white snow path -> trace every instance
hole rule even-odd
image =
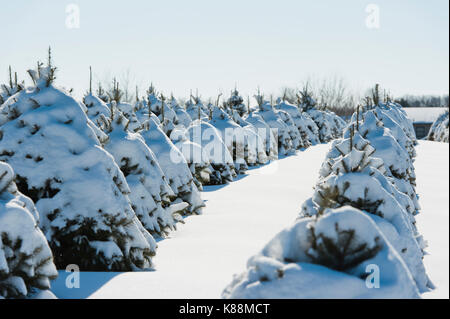
[[[312,147],[293,156],[284,158],[262,167],[250,170],[247,176],[242,176],[234,182],[224,186],[205,187],[202,198],[207,200],[203,215],[188,217],[184,225],[179,225],[177,231],[171,233],[171,238],[159,242],[157,253],[154,259],[156,271],[152,272],[106,273],[93,273],[81,272],[80,288],[66,289],[65,284],[67,273],[60,271],[60,276],[52,285],[52,291],[60,298],[219,298],[223,289],[232,279],[233,274],[244,271],[248,258],[259,250],[278,232],[292,223],[298,214],[302,203],[312,194],[320,166],[330,146],[326,144]]]
[[[426,269],[431,279],[435,285],[436,289],[423,295],[424,298],[449,298],[449,144],[436,142],[424,141],[420,141],[416,149],[417,155],[415,166],[417,181],[417,186],[416,190],[420,197],[419,202],[422,208],[421,214],[417,215],[417,224],[419,231],[428,242],[429,246],[427,249],[428,254],[424,259]]]

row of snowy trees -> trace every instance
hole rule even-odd
[[[449,143],[449,112],[448,110],[440,116],[436,120],[431,127],[428,135],[427,139],[432,141],[443,142]]]
[[[108,105],[92,94],[88,94],[82,102],[76,100],[66,91],[54,86],[55,70],[49,59],[48,66],[38,65],[38,69],[28,71],[34,85],[26,88],[21,82],[3,86],[2,94],[4,102],[0,107],[0,161],[7,163],[2,165],[1,205],[0,218],[2,241],[0,252],[0,295],[6,297],[21,297],[31,292],[28,286],[40,289],[48,287],[48,279],[55,276],[55,267],[63,269],[70,264],[76,264],[82,270],[105,270],[126,271],[151,268],[156,246],[155,237],[162,237],[182,219],[181,215],[199,213],[204,205],[187,164],[180,153],[153,118],[131,131],[130,127],[133,123],[126,118],[114,100]],[[13,203],[28,213],[28,220],[13,217],[18,208],[12,207]],[[170,152],[179,152],[181,160],[177,164],[169,160]],[[15,185],[27,197],[18,193]]]
[[[0,297],[23,297],[49,288],[50,282],[57,274],[56,270],[75,263],[81,270],[98,271],[126,271],[150,269],[157,246],[156,239],[165,237],[188,214],[200,214],[204,205],[199,191],[205,185],[229,183],[239,173],[243,172],[251,165],[263,164],[276,158],[279,152],[285,155],[317,143],[326,142],[340,135],[344,126],[344,122],[332,113],[315,110],[313,98],[307,96],[297,106],[279,100],[275,106],[265,100],[261,94],[256,97],[260,106],[256,110],[247,108],[236,90],[222,106],[202,103],[200,98],[192,96],[186,105],[181,105],[172,97],[168,99],[151,85],[145,98],[137,99],[135,105],[121,101],[122,94],[118,83],[114,83],[112,91],[107,94],[100,88],[95,94],[91,87],[80,102],[71,93],[54,85],[56,70],[49,55],[47,66],[39,62],[37,68],[28,71],[33,84],[27,87],[15,77],[0,88]]]
[[[415,191],[414,156],[415,135],[412,124],[397,103],[379,104],[362,114],[354,114],[341,139],[333,142],[320,171],[320,177],[312,197],[304,203],[299,217],[295,224],[279,233],[265,246],[261,252],[249,260],[246,272],[236,276],[222,295],[227,298],[418,298],[420,294],[434,288],[426,274],[423,262],[425,243],[416,228],[415,217],[420,209]]]

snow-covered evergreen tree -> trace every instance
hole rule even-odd
[[[111,117],[110,116],[110,110],[106,103],[101,99],[95,95],[89,94],[88,94],[83,98],[83,102],[86,107],[86,114],[91,121],[96,124],[102,115],[107,118]]]
[[[202,191],[202,185],[206,185],[210,183],[210,176],[212,172],[211,164],[210,164],[208,156],[205,153],[205,151],[200,145],[189,140],[186,135],[186,130],[181,128],[173,130],[170,137],[172,141],[184,156],[188,164],[195,181],[196,186]]]
[[[247,107],[244,103],[244,102],[243,98],[239,95],[238,89],[234,89],[231,93],[231,97],[227,100],[227,104],[230,106],[231,110],[237,111],[240,116],[244,116],[247,112]]]
[[[318,104],[314,98],[312,93],[306,85],[300,92],[298,96],[299,109],[303,112],[307,114],[315,123],[318,128],[319,138],[322,143],[326,143],[334,139],[341,137],[342,131],[346,126],[346,124],[344,120],[332,112],[327,111],[319,108]]]
[[[295,150],[295,146],[300,144],[299,141],[295,141],[290,133],[290,129],[289,127],[280,116],[279,114],[268,101],[264,100],[264,96],[260,94],[255,96],[259,106],[258,110],[252,113],[259,115],[267,124],[271,129],[275,137],[278,141],[278,154],[286,155]]]
[[[108,104],[109,108],[116,108],[120,110],[120,111],[125,117],[129,121],[128,126],[128,130],[133,131],[137,131],[141,128],[141,123],[138,119],[135,113],[135,109],[133,105],[129,103],[123,102],[118,102],[118,103],[114,100]]]
[[[338,138],[342,135],[342,131],[345,127],[347,125],[344,120],[332,112],[322,110],[314,109],[308,109],[307,113],[312,119],[316,124],[319,130],[319,138],[322,143],[326,143],[334,139]]]
[[[219,131],[208,122],[195,120],[191,124],[187,130],[187,136],[191,142],[201,145],[202,153],[207,158],[203,159],[211,164],[210,171],[211,171],[210,180],[206,185],[214,185],[225,184],[233,181],[233,178],[237,176],[234,165],[232,156],[224,142]]]
[[[395,186],[394,182],[386,177],[387,172],[382,159],[374,157],[375,149],[353,127],[349,138],[334,143],[333,148],[328,155],[328,159],[324,164],[321,170],[322,179],[317,184],[313,198],[305,202],[303,206],[301,216],[313,216],[321,213],[328,208],[336,208],[348,205],[369,213],[399,253],[407,265],[415,279],[420,291],[426,291],[431,285],[426,275],[422,261],[424,244],[415,226],[414,211],[414,204],[406,195],[401,193]]]
[[[192,120],[191,116],[190,116],[184,108],[180,105],[176,99],[172,96],[169,101],[170,106],[174,111],[178,119],[180,125],[183,125],[186,129],[191,124]]]
[[[131,207],[128,196],[130,190],[122,173],[111,155],[102,148],[97,136],[98,128],[87,118],[85,106],[77,101],[66,92],[54,86],[55,70],[50,61],[46,67],[39,64],[37,70],[28,70],[35,86],[20,92],[0,107],[0,159],[10,164],[15,169],[17,185],[20,191],[32,199],[41,215],[40,225],[50,243],[54,255],[55,263],[58,267],[64,268],[69,264],[76,264],[83,270],[124,270],[143,269],[151,267],[151,258],[155,253],[156,244],[152,237],[142,226]]]
[[[275,236],[259,253],[249,259],[246,272],[234,277],[233,281],[225,289],[222,295],[225,298],[419,298],[419,291],[409,270],[382,231],[372,219],[358,209],[346,206],[336,209],[328,209],[319,217],[301,219]],[[371,265],[378,265],[380,279],[378,289],[372,289],[367,285],[368,275],[367,268]]]
[[[267,134],[266,129],[259,129],[249,122],[245,120],[241,117],[237,111],[233,110],[231,118],[235,122],[242,127],[247,141],[244,148],[244,157],[248,165],[263,164],[267,163],[269,160],[274,158],[274,154],[267,154],[266,145],[267,144],[266,137]],[[268,130],[270,131],[270,127]]]
[[[269,160],[275,160],[278,156],[278,141],[277,137],[275,133],[259,114],[252,112],[245,117],[245,123],[249,123],[251,125],[257,130],[260,137],[262,141],[263,145],[265,145],[265,150]]]
[[[9,66],[9,80],[7,84],[1,84],[0,87],[0,106],[11,96],[24,89],[25,85],[23,81],[22,82],[18,82],[17,75],[16,71],[13,78],[13,76],[11,66]]]
[[[229,115],[217,106],[214,106],[212,112],[212,117],[209,122],[218,130],[221,136],[233,158],[236,170],[238,174],[244,173],[248,168],[247,163],[256,163],[255,149],[250,150],[252,158],[245,158],[245,149],[249,147],[247,137],[243,128],[232,120]]]
[[[288,128],[289,134],[290,135],[293,142],[293,145],[295,149],[306,148],[310,145],[308,140],[304,140],[295,122],[289,113],[283,110],[279,110],[277,111],[280,117],[286,124]]]
[[[166,97],[162,93],[158,94],[152,85],[147,92],[148,94],[146,102],[147,106],[147,109],[151,110],[151,112],[157,116],[161,124],[161,127],[166,134],[166,135],[170,136],[171,131],[180,124],[177,115],[168,102]],[[169,101],[172,102],[173,99]]]
[[[14,181],[14,172],[8,164],[0,162],[0,277],[0,298],[15,298],[24,297],[38,289],[43,290],[50,289],[50,280],[57,278],[57,273],[52,254],[44,235],[38,226],[39,215],[31,199],[21,194],[18,190]]]
[[[276,109],[281,110],[289,114],[294,122],[299,132],[304,143],[304,147],[310,145],[314,145],[320,143],[317,125],[315,123],[309,116],[310,115],[304,116],[308,113],[301,113],[298,107],[286,101],[280,99],[275,107]]]
[[[392,131],[385,127],[382,121],[377,117],[376,110],[372,109],[362,115],[360,123],[355,126],[363,138],[367,139],[375,150],[373,156],[382,159],[387,170],[387,176],[392,177],[395,184],[398,189],[409,196],[414,203],[416,210],[420,209],[415,191],[415,175],[413,161],[407,149],[400,145],[392,134]],[[350,125],[344,132],[344,137],[348,138],[350,134]]]
[[[444,142],[449,143],[449,112],[447,111],[437,118],[430,129],[427,139],[431,141],[433,141]]]
[[[104,148],[114,157],[115,161],[119,166],[126,179],[131,191],[129,196],[133,209],[145,228],[152,234],[162,236],[166,235],[169,231],[175,228],[176,221],[181,219],[175,205],[170,207],[170,202],[175,196],[155,156],[139,133],[131,132],[128,129],[129,122],[118,108],[112,108],[112,115],[108,118],[102,116],[98,122],[103,131],[108,135],[108,141],[104,143]],[[177,208],[180,212],[187,204]]]
[[[414,147],[416,143],[415,135],[411,137],[407,135],[409,123],[405,123],[405,121],[397,122],[392,111],[394,109],[384,109],[380,107],[377,107],[372,110],[377,117],[382,123],[384,127],[389,129],[391,134],[396,140],[408,153],[412,160],[416,155],[415,149]]]
[[[186,112],[188,113],[192,120],[198,120],[200,119],[204,121],[208,121],[209,119],[209,111],[206,107],[202,102],[200,97],[197,96],[195,97],[191,95],[190,99],[186,102],[185,107],[186,105]]]
[[[155,154],[164,173],[177,199],[174,203],[181,202],[185,202],[190,205],[183,211],[185,213],[200,214],[202,209],[205,205],[200,196],[199,190],[195,184],[193,177],[186,160],[183,155],[167,136],[162,129],[158,118],[153,114],[149,120],[143,123],[143,128],[140,132],[146,143]]]

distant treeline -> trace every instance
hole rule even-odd
[[[436,95],[423,95],[419,96],[411,95],[407,95],[402,97],[394,100],[404,107],[449,107],[449,95],[438,96]]]

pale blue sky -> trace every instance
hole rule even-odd
[[[253,94],[258,85],[267,93],[277,93],[282,86],[298,86],[309,76],[322,77],[336,75],[344,77],[354,89],[363,89],[377,82],[397,96],[405,94],[448,94],[449,62],[449,9],[447,0],[344,1],[326,0],[311,1],[287,0],[270,1],[234,0],[221,1],[205,0],[177,1],[173,0],[149,1],[74,0],[70,1],[12,1],[0,0],[0,82],[7,80],[7,68],[10,63],[18,72],[21,78],[25,77],[25,70],[34,65],[37,59],[45,59],[48,45],[52,46],[55,62],[59,68],[58,83],[81,92],[88,87],[88,66],[92,65],[96,78],[104,79],[108,74],[123,74],[128,68],[143,91],[151,81],[168,94],[173,91],[176,96],[187,96],[190,90],[198,88],[203,97],[215,95],[220,89],[227,93],[236,83],[244,95]],[[77,3],[80,9],[80,29],[66,29],[66,4]],[[365,8],[371,2],[380,7],[380,29],[367,29],[365,22],[367,15]]]

